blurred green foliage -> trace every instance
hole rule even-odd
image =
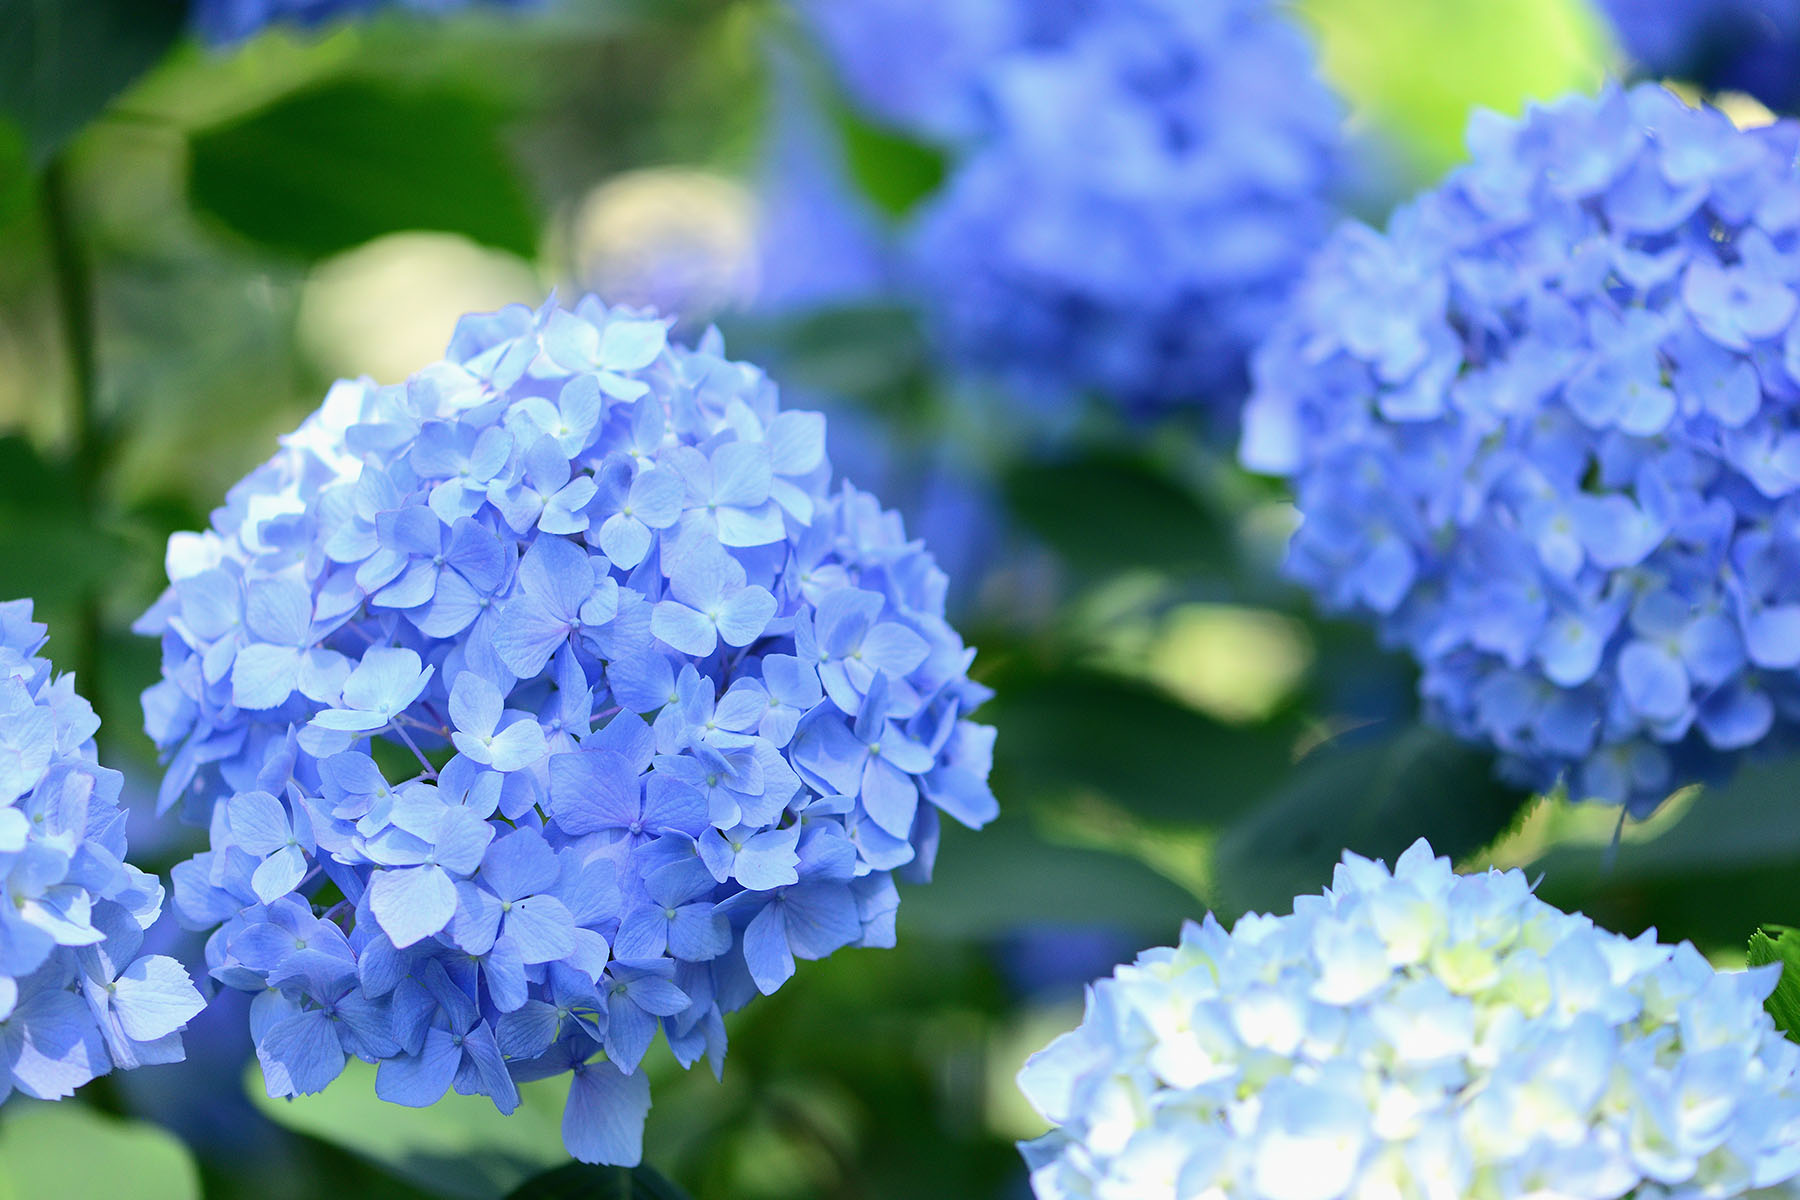
[[[535,254],[540,230],[506,146],[502,112],[457,88],[422,90],[350,78],[323,82],[191,139],[189,197],[197,209],[262,247],[315,259],[346,251],[396,229],[449,231],[528,258]]]
[[[727,313],[733,351],[775,363],[786,386],[840,398],[904,448],[946,439],[991,474],[1010,528],[993,558],[957,582],[961,624],[997,697],[983,717],[1001,728],[994,778],[1003,816],[980,834],[946,828],[934,884],[904,887],[898,949],[839,953],[734,1017],[724,1082],[656,1060],[647,1159],[698,1200],[894,1200],[1023,1196],[1015,1139],[1039,1132],[1010,1084],[1025,1052],[1074,1021],[1080,981],[1135,947],[1170,941],[1185,918],[1276,908],[1324,883],[1343,848],[1390,856],[1423,833],[1466,865],[1526,865],[1548,898],[1631,934],[1653,924],[1728,961],[1763,920],[1795,920],[1792,879],[1800,854],[1799,765],[1774,762],[1620,832],[1612,814],[1529,797],[1495,782],[1488,757],[1417,725],[1410,669],[1354,627],[1323,620],[1276,570],[1290,512],[1267,484],[1239,473],[1218,430],[1130,430],[1093,415],[1052,452],[974,418],[934,373],[917,320],[903,309],[873,307],[780,319]],[[36,596],[54,654],[101,708],[101,753],[146,794],[156,781],[135,698],[156,676],[158,651],[126,628],[160,588],[166,535],[191,527],[317,403],[335,369],[391,374],[441,348],[456,311],[580,287],[585,215],[598,187],[638,169],[681,164],[754,188],[766,108],[762,44],[780,14],[775,0],[570,0],[525,21],[476,16],[433,26],[389,18],[304,38],[275,32],[224,55],[177,40],[160,0],[0,0],[0,594]],[[44,1189],[45,1161],[133,1179],[113,1194],[239,1198],[605,1195],[621,1181],[559,1167],[560,1086],[535,1084],[512,1119],[461,1096],[420,1112],[381,1104],[359,1068],[318,1098],[271,1103],[238,1062],[197,1075],[207,1107],[109,1082],[56,1109],[10,1103],[0,1114],[0,1197],[107,1193]],[[1469,104],[1506,108],[1596,81],[1610,54],[1580,0],[1303,0],[1359,125],[1400,164],[1372,190],[1388,199],[1457,159]],[[856,183],[883,212],[904,214],[942,180],[943,157],[839,110],[834,125]],[[184,835],[144,825],[133,846],[163,869],[193,849]],[[378,298],[337,323],[317,319],[319,305],[350,294]],[[91,287],[92,346],[67,305],[71,287]],[[191,1140],[193,1161],[172,1138],[98,1109],[168,1122]],[[1760,935],[1755,953],[1792,954],[1793,937]]]
[[[31,161],[39,166],[105,108],[118,93],[161,59],[182,35],[187,7],[181,0],[10,0],[0,7],[0,120],[9,118],[22,133]]]

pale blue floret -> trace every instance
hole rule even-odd
[[[164,895],[160,882],[128,864],[120,774],[98,764],[93,739],[100,722],[68,676],[54,677],[50,661],[40,656],[46,627],[31,620],[31,600],[0,605],[0,897],[0,1103],[14,1093],[54,1101],[108,1071],[183,1060],[181,1031],[205,1003],[181,964],[166,955],[140,955],[145,932],[161,914]]]
[[[663,319],[590,301],[466,317],[446,359],[396,387],[341,382],[276,457],[235,488],[209,531],[170,540],[170,589],[138,627],[163,639],[165,679],[145,694],[147,727],[171,758],[161,802],[210,827],[211,847],[174,871],[177,913],[209,934],[207,965],[220,984],[254,993],[252,1032],[271,1096],[313,1093],[337,1077],[350,1056],[377,1063],[377,1094],[400,1104],[430,1105],[452,1088],[515,1107],[518,1082],[570,1073],[564,1140],[583,1159],[635,1163],[649,1097],[640,1063],[660,1032],[680,1063],[723,1063],[724,1014],[781,985],[801,959],[894,942],[895,869],[928,878],[941,810],[972,826],[992,819],[991,731],[966,719],[988,694],[966,676],[972,653],[943,619],[945,580],[923,548],[866,494],[831,485],[822,418],[780,409],[774,385],[754,367],[726,359],[716,333],[693,349],[669,343]],[[856,770],[812,772],[809,729],[833,729]],[[414,764],[384,774],[376,743]]]
[[[1738,131],[1718,111],[1691,108],[1661,87],[1643,85],[1535,108],[1518,122],[1483,114],[1470,123],[1471,162],[1394,216],[1386,233],[1346,224],[1322,250],[1285,321],[1259,353],[1241,450],[1248,466],[1292,478],[1303,522],[1291,545],[1290,569],[1332,608],[1363,612],[1420,660],[1427,710],[1456,734],[1498,747],[1504,769],[1521,783],[1648,811],[1682,783],[1724,775],[1751,745],[1790,745],[1800,698],[1800,582],[1790,528],[1800,482],[1800,440],[1791,430],[1800,396],[1800,176],[1793,167],[1800,125]]]
[[[1053,1130],[1023,1147],[1039,1200],[1162,1200],[1212,1196],[1243,1200],[1342,1200],[1349,1197],[1557,1197],[1573,1200],[1772,1197],[1800,1194],[1800,1048],[1782,1036],[1761,1006],[1781,968],[1718,973],[1691,946],[1620,937],[1537,900],[1520,871],[1458,876],[1420,840],[1393,868],[1347,854],[1327,892],[1296,899],[1292,916],[1245,916],[1229,933],[1212,919],[1185,927],[1178,947],[1153,949],[1090,987],[1083,1022],[1028,1060],[1018,1082]]]

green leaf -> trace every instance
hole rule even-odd
[[[0,113],[13,119],[22,131],[32,164],[40,166],[107,106],[114,97],[159,60],[181,36],[188,16],[186,0],[0,0]]]
[[[872,406],[892,408],[897,416],[916,416],[917,394],[926,366],[927,349],[915,315],[904,307],[869,305],[828,308],[793,318],[765,321],[726,318],[722,322],[728,345],[769,366],[783,388],[851,397]]]
[[[1777,985],[1764,1004],[1778,1028],[1793,1040],[1800,1041],[1800,930],[1783,926],[1767,925],[1752,934],[1746,952],[1746,966],[1754,967],[1776,962],[1781,963],[1782,973]]]
[[[1623,844],[1616,853],[1603,849],[1568,850],[1548,856],[1538,864],[1550,872],[1580,863],[1594,867],[1603,858],[1616,858],[1616,877],[1638,879],[1669,878],[1713,870],[1788,863],[1800,857],[1800,807],[1794,804],[1795,791],[1800,789],[1800,756],[1748,765],[1724,785],[1704,788],[1679,820],[1651,841]]]
[[[77,1101],[42,1103],[15,1098],[0,1113],[0,1200],[66,1200],[78,1197],[130,1196],[137,1200],[198,1200],[202,1195],[198,1170],[178,1139],[155,1125],[106,1116]]]
[[[1182,704],[1153,684],[1099,671],[1074,668],[1034,673],[1016,668],[989,681],[998,693],[980,719],[1003,731],[996,742],[996,783],[1004,800],[1065,795],[1072,790],[1096,791],[1144,819],[1210,827],[1240,816],[1290,773],[1297,728],[1285,715],[1258,725],[1229,725]]]
[[[1361,730],[1315,750],[1297,765],[1289,781],[1221,835],[1215,849],[1213,867],[1220,911],[1289,911],[1293,898],[1325,886],[1344,849],[1390,861],[1419,837],[1427,837],[1436,853],[1458,859],[1485,846],[1511,822],[1530,797],[1494,778],[1491,757],[1442,732],[1418,725]]]
[[[685,1192],[647,1166],[632,1168],[608,1167],[572,1162],[526,1181],[507,1195],[505,1200],[691,1200]]]
[[[1477,105],[1517,114],[1528,99],[1548,99],[1574,90],[1595,90],[1610,67],[1610,52],[1600,16],[1586,0],[1485,0],[1481,3],[1447,3],[1443,0],[1300,0],[1300,13],[1317,30],[1324,74],[1362,119],[1408,154],[1422,183],[1464,157],[1463,132],[1470,110]]]
[[[947,173],[947,156],[940,150],[885,126],[869,121],[850,104],[840,100],[832,106],[849,174],[861,192],[892,217],[903,217],[940,187]]]
[[[1742,930],[1792,903],[1795,859],[1800,859],[1800,808],[1793,801],[1800,784],[1800,756],[1748,764],[1724,785],[1703,788],[1680,815],[1652,838],[1626,836],[1615,849],[1610,843],[1554,846],[1530,864],[1529,873],[1543,878],[1538,894],[1558,907],[1581,911],[1609,929],[1632,934],[1654,925],[1668,939],[1687,938],[1710,950],[1741,946]]]
[[[117,565],[127,551],[113,532],[96,528],[85,512],[76,486],[74,465],[62,460],[46,460],[24,437],[0,436],[0,600],[29,596],[37,602],[37,619],[53,621],[71,614],[87,597],[117,575]],[[53,624],[67,636],[74,631]],[[68,647],[59,641],[58,654]]]
[[[416,1109],[388,1103],[374,1094],[375,1067],[352,1060],[343,1075],[322,1093],[288,1100],[269,1099],[254,1067],[246,1076],[246,1088],[259,1110],[281,1125],[340,1146],[429,1191],[452,1200],[489,1200],[507,1193],[531,1177],[569,1161],[561,1139],[560,1122],[567,1081],[551,1080],[521,1086],[522,1105],[510,1115],[501,1114],[486,1097],[448,1094],[430,1108]]]
[[[976,833],[946,821],[932,882],[926,886],[904,888],[898,918],[903,933],[951,939],[987,938],[1035,922],[1112,925],[1146,936],[1171,937],[1183,919],[1201,916],[1204,907],[1196,897],[1135,859],[1112,852],[1054,844],[1038,834],[1024,814],[1004,811],[998,821]]]
[[[1217,512],[1146,459],[1110,450],[1093,450],[1081,456],[1017,464],[1002,483],[1008,503],[1020,520],[1078,569],[1102,575],[1147,566],[1181,573],[1215,568],[1232,557],[1232,530]]]
[[[419,229],[445,231],[531,258],[536,252],[539,225],[506,148],[501,114],[490,104],[451,88],[413,89],[348,78],[311,87],[243,119],[196,135],[191,151],[190,192],[194,205],[240,235],[276,250],[304,258],[326,257],[391,232]]]
[[[4,229],[8,222],[26,207],[30,200],[32,178],[28,151],[22,130],[15,122],[0,115],[0,229]]]

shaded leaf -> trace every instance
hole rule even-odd
[[[998,693],[980,718],[1003,731],[996,743],[996,783],[1004,800],[1066,794],[1071,788],[1097,791],[1145,819],[1212,827],[1242,814],[1292,771],[1292,750],[1298,729],[1285,714],[1259,725],[1228,725],[1183,704],[1155,685],[1103,672],[1076,668],[1030,674],[1018,671],[989,680]]]
[[[1752,967],[1778,962],[1782,964],[1782,973],[1776,987],[1765,1001],[1765,1007],[1779,1028],[1792,1040],[1800,1041],[1800,930],[1782,926],[1768,925],[1754,932],[1749,941],[1746,953],[1746,965]]]
[[[41,1104],[15,1096],[0,1114],[0,1197],[34,1200],[68,1197],[128,1196],[145,1200],[199,1200],[202,1194],[198,1169],[179,1139],[153,1124],[108,1117],[77,1101]]]
[[[1559,907],[1581,911],[1611,930],[1632,934],[1654,926],[1666,940],[1690,939],[1710,950],[1741,946],[1742,930],[1793,903],[1794,865],[1800,858],[1800,808],[1793,801],[1800,784],[1800,756],[1748,764],[1728,783],[1704,788],[1668,827],[1650,840],[1625,839],[1615,848],[1608,844],[1555,846],[1532,863],[1528,872],[1543,879],[1538,894]]]
[[[1172,937],[1183,919],[1201,916],[1203,905],[1185,890],[1133,858],[1109,852],[1058,845],[1043,839],[1022,814],[1003,812],[998,821],[977,833],[945,821],[933,880],[928,886],[904,888],[899,914],[902,936],[914,934],[952,939],[991,937],[1027,924],[1110,925],[1137,935]]]
[[[720,320],[729,346],[768,367],[784,388],[800,392],[853,398],[872,407],[892,409],[896,417],[915,416],[926,362],[926,346],[915,315],[904,307],[875,305],[833,307],[768,321],[726,316]]]
[[[26,207],[31,197],[31,175],[28,150],[22,130],[14,121],[0,115],[0,230]]]
[[[180,39],[188,17],[186,0],[0,0],[0,112],[18,124],[32,163],[39,166],[102,111],[115,96],[158,61]]]
[[[242,236],[277,250],[305,258],[327,257],[393,231],[420,229],[450,232],[527,257],[535,254],[539,226],[507,150],[499,111],[474,97],[445,87],[419,91],[365,80],[336,80],[301,91],[243,119],[196,135],[191,152],[190,192],[193,203]]]
[[[572,1162],[531,1178],[508,1194],[505,1200],[690,1200],[686,1193],[671,1182],[647,1166],[632,1168],[610,1167]]]
[[[1148,566],[1181,573],[1220,565],[1232,558],[1232,533],[1221,516],[1147,460],[1112,451],[1094,451],[1081,456],[1015,465],[1002,482],[1008,503],[1023,524],[1061,554],[1074,568],[1098,574]]]
[[[17,436],[0,437],[0,600],[28,596],[38,601],[40,621],[74,610],[86,597],[115,577],[125,550],[119,538],[110,531],[97,529],[86,514],[76,485],[73,464],[45,459],[25,438]]]
[[[841,100],[832,106],[848,170],[859,190],[890,216],[902,217],[940,187],[947,173],[947,157],[942,151],[888,127],[869,121],[850,104]]]
[[[1764,864],[1781,864],[1800,860],[1800,807],[1793,802],[1800,785],[1800,757],[1749,764],[1727,783],[1704,788],[1685,813],[1662,834],[1649,841],[1623,843],[1615,853],[1602,848],[1562,849],[1545,856],[1537,865],[1550,875],[1580,871],[1592,873],[1608,858],[1615,860],[1611,874],[1615,880],[1666,878]]]
[[[1530,797],[1495,778],[1490,755],[1439,731],[1419,725],[1365,727],[1317,749],[1297,765],[1290,780],[1222,834],[1216,846],[1213,867],[1220,911],[1234,914],[1252,910],[1289,912],[1294,897],[1325,887],[1344,849],[1390,861],[1420,836],[1427,838],[1437,853],[1456,859],[1487,846],[1514,818]]]

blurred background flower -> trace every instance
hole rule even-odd
[[[1613,23],[1625,51],[1639,69],[1652,75],[1690,82],[1709,92],[1742,92],[1776,111],[1791,112],[1800,106],[1800,10],[1782,0],[1601,0],[1601,7]]]

